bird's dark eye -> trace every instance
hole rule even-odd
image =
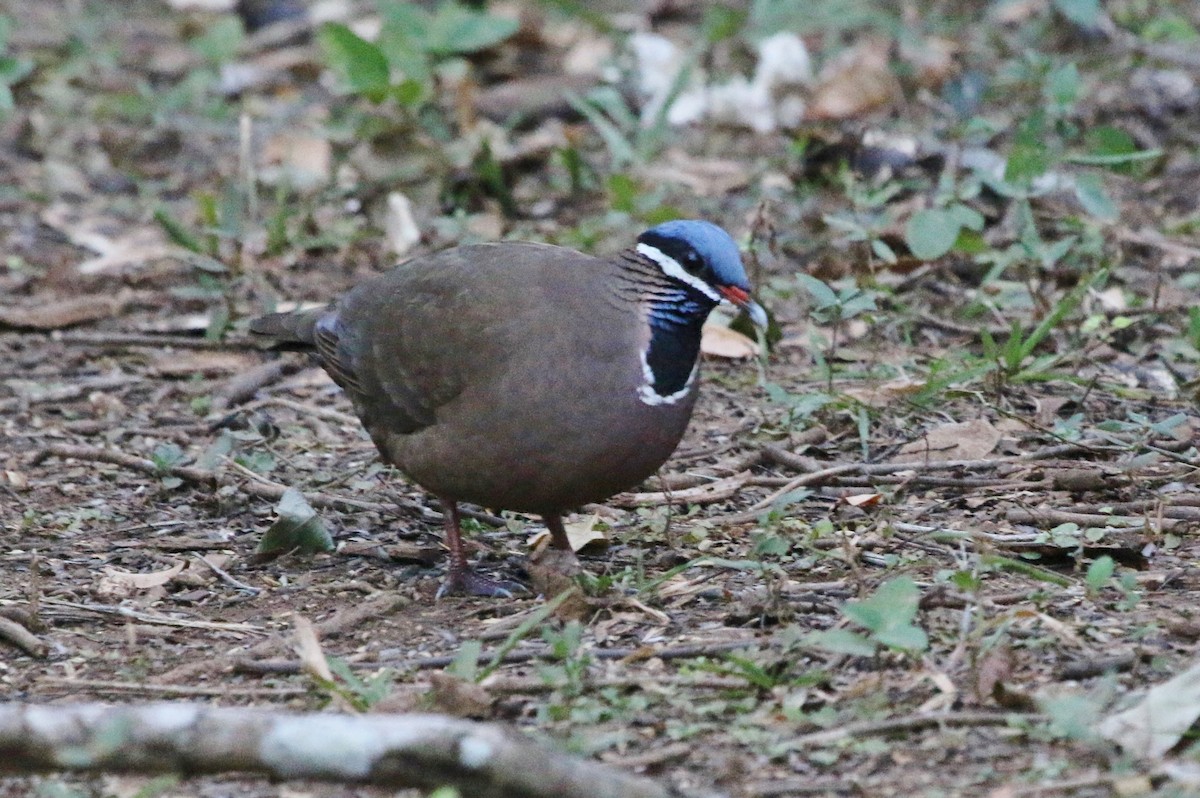
[[[684,267],[690,272],[697,271],[702,264],[700,256],[696,252],[692,251],[687,253],[684,257]]]

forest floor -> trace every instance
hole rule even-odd
[[[1200,6],[1170,2],[1050,3],[832,3],[491,3],[493,15],[523,15],[516,35],[474,53],[419,52],[433,68],[424,96],[372,102],[337,88],[329,73],[350,56],[307,39],[246,35],[235,15],[134,2],[41,2],[10,9],[15,106],[0,127],[0,604],[0,681],[5,699],[23,702],[189,700],[301,710],[357,705],[370,712],[439,711],[509,724],[561,748],[688,789],[742,796],[844,795],[1174,795],[1200,789],[1188,736],[1168,751],[1141,751],[1104,720],[1195,663],[1200,645],[1200,505],[1197,396],[1200,338]],[[506,600],[433,596],[444,573],[437,502],[380,461],[342,393],[304,355],[261,352],[245,343],[244,320],[284,302],[324,301],[409,254],[497,238],[550,241],[598,253],[615,253],[655,221],[681,215],[718,221],[741,241],[758,295],[777,323],[766,360],[719,356],[745,340],[713,332],[696,416],[676,454],[648,484],[567,519],[585,538],[583,592],[545,612],[562,587],[527,563],[538,519],[480,508],[468,535],[481,569],[531,584],[531,592]],[[711,81],[753,70],[755,40],[791,24],[813,56],[814,77],[770,95],[781,108],[794,91],[809,107],[803,120],[756,133],[727,118],[678,127],[628,125],[637,93],[602,95],[582,113],[562,96],[584,97],[622,52],[628,29],[651,29],[696,52]],[[0,795],[374,796],[372,787],[277,784],[232,775],[171,782],[58,775],[0,778]],[[337,544],[330,553],[257,555],[286,487],[302,492]],[[331,686],[306,674],[293,645],[297,617],[311,620],[337,677]],[[1179,718],[1200,717],[1200,699],[1181,687],[1173,702]]]

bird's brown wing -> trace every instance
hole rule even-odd
[[[326,370],[346,390],[371,435],[412,433],[436,423],[439,409],[459,396],[471,381],[497,380],[514,360],[535,357],[557,334],[554,322],[541,322],[579,313],[580,307],[562,308],[563,297],[549,298],[544,287],[562,282],[562,276],[597,268],[600,260],[563,248],[545,245],[508,243],[465,246],[424,257],[351,289],[316,326],[316,344]],[[577,297],[564,298],[573,306]]]

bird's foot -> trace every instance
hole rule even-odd
[[[461,594],[497,598],[512,598],[515,594],[528,592],[524,586],[518,583],[487,578],[470,569],[457,570],[452,568],[436,593],[435,601],[446,595]]]

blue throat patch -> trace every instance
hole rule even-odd
[[[699,352],[702,326],[712,303],[698,301],[691,291],[683,291],[673,297],[655,302],[650,311],[651,338],[646,356],[646,363],[653,377],[651,386],[655,394],[661,397],[673,396],[684,388],[692,374]]]

